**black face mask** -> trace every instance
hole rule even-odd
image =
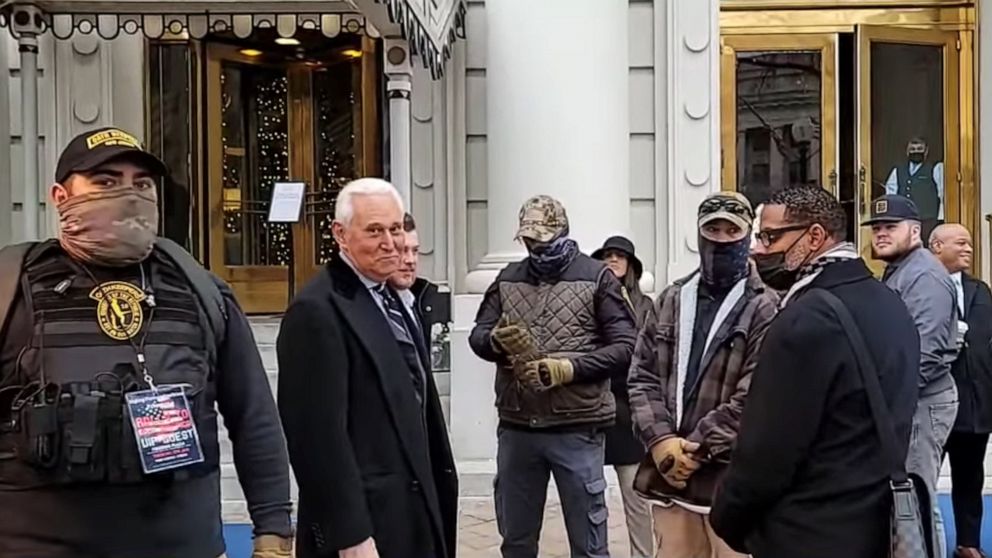
[[[786,256],[792,249],[806,234],[806,232],[796,239],[788,248],[782,251],[768,254],[756,254],[752,256],[754,260],[757,272],[764,283],[774,290],[785,291],[792,287],[797,281],[798,275],[805,261],[793,269],[787,269],[786,264]]]
[[[913,153],[908,155],[908,160],[915,164],[922,164],[925,158],[925,154],[921,153]]]

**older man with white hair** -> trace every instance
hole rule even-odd
[[[297,557],[384,558],[452,558],[455,552],[455,524],[457,513],[457,479],[436,386],[429,370],[428,351],[414,321],[387,280],[397,272],[405,242],[403,203],[393,186],[383,180],[367,178],[349,183],[338,196],[332,231],[341,251],[292,302],[283,320],[278,340],[279,383],[278,403],[300,492]]]

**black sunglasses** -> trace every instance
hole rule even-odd
[[[769,248],[773,244],[779,240],[786,233],[805,229],[809,227],[809,224],[798,224],[772,229],[765,229],[758,232],[755,235],[757,239],[765,248]]]

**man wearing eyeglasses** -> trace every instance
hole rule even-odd
[[[757,362],[730,465],[710,514],[714,531],[736,550],[761,558],[788,556],[808,558],[875,558],[888,555],[891,464],[905,455],[918,393],[916,385],[920,344],[913,321],[900,297],[875,279],[851,243],[845,242],[846,218],[840,203],[828,192],[818,187],[803,186],[779,191],[763,208],[757,246],[752,255],[761,276],[771,287],[785,291],[780,311],[769,327]],[[885,459],[854,350],[825,293],[835,296],[849,311],[876,364],[882,393],[896,430],[894,455]]]
[[[639,337],[627,382],[636,434],[650,451],[635,477],[634,488],[648,498],[662,503],[653,510],[659,557],[688,558],[704,557],[725,558],[741,556],[713,533],[708,516],[716,487],[727,467],[762,340],[776,310],[778,295],[763,284],[748,259],[753,212],[747,199],[736,193],[717,193],[704,200],[698,211],[700,270],[664,289]]]

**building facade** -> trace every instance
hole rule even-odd
[[[697,266],[695,208],[707,193],[736,188],[757,204],[786,184],[817,183],[834,190],[849,212],[851,236],[866,248],[859,222],[871,198],[887,191],[906,192],[907,146],[914,141],[926,145],[926,166],[938,193],[932,221],[961,221],[973,231],[981,248],[974,271],[988,279],[989,215],[992,211],[992,183],[978,169],[992,168],[992,141],[981,143],[978,130],[992,125],[992,101],[982,103],[992,89],[992,31],[992,12],[971,0],[438,0],[346,0],[315,2],[159,2],[168,14],[145,17],[148,1],[120,2],[116,14],[98,10],[110,3],[33,1],[48,23],[38,33],[37,125],[24,127],[26,70],[17,33],[0,37],[0,116],[0,179],[0,244],[55,234],[56,214],[45,200],[59,150],[78,132],[110,123],[136,132],[169,163],[173,175],[162,190],[163,234],[182,243],[233,286],[245,308],[257,315],[279,314],[292,290],[311,277],[334,248],[328,229],[335,194],[348,179],[383,174],[397,185],[419,223],[423,273],[452,292],[452,326],[449,334],[451,434],[457,458],[486,464],[496,453],[491,367],[475,358],[466,343],[482,294],[502,266],[524,254],[512,240],[519,206],[530,195],[546,192],[565,201],[574,235],[587,253],[615,232],[631,236],[646,267],[645,290],[653,292]],[[265,216],[274,183],[302,180],[309,191],[299,224],[268,224]],[[36,174],[23,149],[37,146]],[[7,2],[5,27],[14,28],[9,12],[21,1]]]

